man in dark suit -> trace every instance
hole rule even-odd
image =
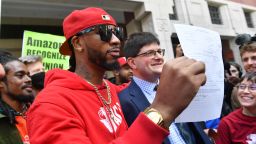
[[[124,54],[126,57],[128,63],[133,71],[133,77],[129,86],[119,94],[120,101],[125,118],[129,126],[131,125],[138,115],[139,113],[143,111],[152,103],[156,93],[156,89],[159,82],[159,78],[161,74],[164,62],[163,55],[164,57],[164,49],[161,49],[159,40],[152,34],[147,32],[143,32],[141,33],[135,33],[131,35],[125,44],[124,49]],[[211,143],[208,137],[203,131],[202,127],[197,123],[182,123],[178,124],[172,123],[169,128],[171,135],[168,136],[164,141],[165,144],[196,144]]]

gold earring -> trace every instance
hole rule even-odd
[[[83,52],[84,49],[80,47],[76,48],[74,48],[75,50],[79,52]]]

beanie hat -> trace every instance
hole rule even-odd
[[[81,10],[76,10],[74,11],[65,18],[63,22],[63,29],[64,35],[66,39],[64,43],[61,45],[60,50],[59,50],[61,54],[66,55],[71,55],[72,53],[71,48],[68,43],[68,40],[73,36],[79,32],[85,29],[96,25],[107,24],[113,25],[116,26],[116,23],[112,16],[110,16],[107,12],[100,8],[91,7]]]

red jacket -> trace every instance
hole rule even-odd
[[[111,110],[114,115],[115,120],[109,120],[107,117],[107,112],[100,99],[96,94],[94,88],[83,79],[77,75],[68,71],[57,69],[47,72],[45,82],[45,89],[37,96],[35,101],[30,108],[27,114],[27,125],[31,144],[63,144],[67,143],[82,144],[92,144],[90,143],[99,144],[109,143],[128,144],[152,144],[161,143],[168,134],[168,132],[156,125],[143,114],[141,113],[132,126],[128,130],[120,105],[117,95],[121,88],[109,82],[107,82],[110,87],[112,99],[111,106]],[[105,98],[107,101],[107,92],[106,88],[103,84],[97,86],[100,92]]]

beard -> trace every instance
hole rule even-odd
[[[88,58],[91,62],[96,64],[106,70],[115,70],[120,68],[119,64],[117,60],[118,57],[115,58],[111,61],[107,61],[106,57],[107,53],[107,52],[104,54],[100,53],[100,52],[95,50],[91,48],[88,48]]]
[[[124,76],[120,75],[120,79],[121,83],[128,83],[130,80],[128,76]]]
[[[119,63],[116,61],[109,63],[108,63],[105,61],[101,62],[100,61],[99,66],[100,66],[104,68],[104,69],[109,71],[114,70],[119,68]]]
[[[15,94],[9,90],[8,84],[7,86],[7,95],[8,95],[10,99],[23,103],[32,103],[34,99],[34,95],[32,93],[30,94]]]
[[[18,95],[11,93],[13,92],[8,91],[7,94],[9,97],[10,98],[13,100],[23,103],[32,103],[34,99],[34,96],[32,94],[28,95],[21,95],[23,94]]]

